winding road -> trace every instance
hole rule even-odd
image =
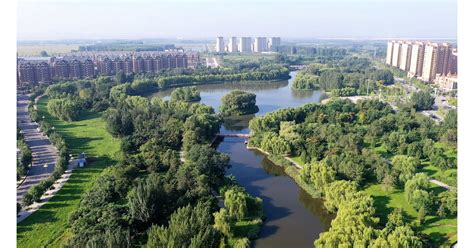
[[[29,116],[28,110],[29,96],[25,95],[17,95],[17,120],[18,126],[23,134],[25,141],[32,151],[33,162],[28,172],[26,179],[17,186],[17,202],[20,202],[23,196],[29,188],[35,185],[52,174],[58,157],[56,148],[52,145],[48,137],[43,135],[38,129],[37,123],[32,122]]]

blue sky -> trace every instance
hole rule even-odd
[[[173,38],[212,38],[216,36],[280,36],[287,39],[310,38],[341,38],[364,39],[393,38],[457,38],[457,8],[455,0],[334,0],[299,0],[295,1],[283,0],[246,0],[242,1],[220,0],[174,0],[140,0],[136,1],[126,0],[62,0],[50,0],[28,1],[21,0],[18,4],[17,28],[18,40],[57,39],[116,39]]]

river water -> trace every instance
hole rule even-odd
[[[297,185],[292,179],[285,174],[284,170],[267,159],[265,155],[257,151],[247,150],[243,138],[231,138],[227,137],[218,145],[218,150],[229,155],[231,166],[227,173],[235,176],[239,184],[243,186],[252,195],[263,199],[264,208],[266,219],[260,233],[260,237],[252,243],[254,247],[270,248],[279,247],[314,247],[313,243],[320,233],[325,231],[329,228],[331,217],[324,209],[321,199],[314,199]],[[306,103],[319,102],[323,97],[320,91],[298,91],[290,88],[296,72],[291,72],[289,81],[258,83],[233,83],[206,85],[197,86],[201,95],[201,102],[218,110],[220,105],[220,99],[232,90],[237,89],[255,93],[259,111],[256,115],[261,115],[278,109],[298,106]],[[237,118],[227,119],[221,127],[220,133],[248,133],[248,122],[255,114]],[[159,91],[153,95],[168,99],[172,90]]]

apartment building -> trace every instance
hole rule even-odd
[[[222,37],[217,37],[216,42],[216,52],[225,52],[224,38]]]
[[[242,53],[248,53],[252,52],[252,38],[250,37],[240,37],[239,40],[238,47],[238,51]]]
[[[391,65],[392,63],[393,51],[394,41],[389,41],[387,44],[387,49],[386,60],[386,64]]]
[[[238,52],[238,47],[237,38],[235,37],[230,37],[229,40],[228,49],[227,49],[229,53],[234,53]]]
[[[401,70],[408,71],[410,67],[412,51],[412,43],[410,42],[403,42],[401,46],[400,55],[400,60],[399,67]]]
[[[32,58],[18,58],[18,79],[19,83],[27,83],[50,82],[54,80],[75,79],[93,78],[97,75],[112,76],[118,72],[122,72],[126,74],[135,73],[145,73],[156,74],[163,70],[178,68],[195,67],[199,62],[199,54],[192,52],[121,52],[117,53],[113,52],[99,52],[95,53],[83,53],[66,55],[62,57]]]
[[[393,45],[392,56],[392,60],[391,65],[395,67],[399,67],[400,65],[400,58],[401,42],[394,42]]]
[[[281,38],[279,37],[271,37],[267,39],[268,41],[267,45],[268,49],[268,51],[272,51],[277,52],[278,50],[278,48],[281,44]]]
[[[408,75],[411,77],[420,77],[422,74],[423,64],[424,54],[425,44],[422,42],[416,42],[412,45],[411,54],[411,61],[410,63]]]

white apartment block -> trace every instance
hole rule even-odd
[[[256,37],[254,40],[253,48],[253,52],[258,53],[262,52],[267,51],[267,47],[266,38],[264,37]]]
[[[252,38],[250,37],[240,37],[239,40],[238,47],[238,51],[242,53],[248,53],[252,52]]]
[[[386,60],[386,64],[391,65],[392,62],[393,50],[394,41],[389,41],[387,44],[387,51]]]
[[[233,53],[234,53],[238,52],[238,48],[237,39],[236,37],[230,37],[229,40],[228,48],[228,52]]]
[[[268,42],[267,46],[269,51],[277,51],[279,45],[280,47],[281,43],[281,38],[279,37],[270,37],[269,39],[268,37]]]
[[[216,44],[216,52],[225,52],[225,48],[224,41],[223,37],[217,37]]]
[[[409,70],[411,61],[412,51],[412,43],[410,42],[404,42],[401,46],[400,58],[399,67],[400,69],[405,71]]]
[[[414,77],[420,77],[422,74],[423,66],[424,52],[425,46],[423,42],[417,42],[412,45],[411,55],[411,59],[409,69],[409,73],[408,71],[409,76]]]
[[[401,42],[395,42],[393,45],[392,62],[392,64],[391,65],[395,67],[399,67],[400,63],[400,58]]]

